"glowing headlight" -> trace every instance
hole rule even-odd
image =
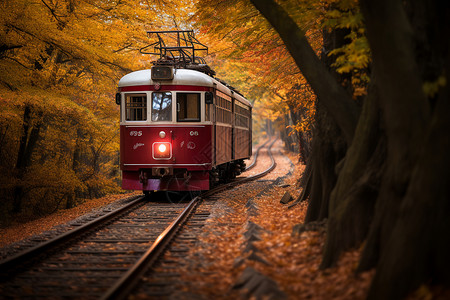
[[[172,156],[172,146],[170,142],[154,142],[152,146],[152,155],[154,159],[170,159]]]
[[[158,148],[159,152],[164,153],[167,149],[165,144],[160,144]]]

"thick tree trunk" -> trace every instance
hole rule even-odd
[[[371,228],[360,265],[361,270],[373,267],[378,260],[378,249],[382,249],[391,235],[393,225],[400,214],[400,208],[402,200],[406,193],[413,168],[419,156],[418,146],[422,141],[429,119],[430,108],[422,89],[422,85],[418,66],[415,59],[412,29],[403,9],[401,1],[386,1],[379,2],[361,1],[362,10],[366,19],[369,40],[373,54],[373,76],[375,76],[380,87],[380,106],[385,120],[384,125],[387,137],[387,168],[385,172],[376,206],[374,221]]]
[[[426,48],[434,44],[422,36],[426,31],[431,40],[448,35],[449,31],[448,16],[450,11],[448,2],[418,3],[424,8],[433,10],[418,13],[428,18],[425,23],[423,19],[407,18],[402,2],[398,1],[382,3],[361,1],[367,23],[369,41],[373,50],[374,64],[374,74],[381,77],[383,89],[380,102],[386,119],[385,123],[388,145],[387,170],[385,174],[376,208],[374,220],[360,263],[359,270],[364,270],[377,265],[377,271],[369,295],[369,299],[398,299],[425,282],[442,283],[450,286],[450,262],[448,256],[450,251],[449,228],[448,222],[444,220],[450,212],[448,187],[450,162],[448,156],[450,148],[448,140],[449,124],[449,92],[448,83],[438,91],[440,98],[428,100],[422,90],[424,80],[436,79],[442,74],[449,74],[449,43],[447,38],[441,43],[446,46],[431,50]],[[433,62],[446,60],[446,71],[442,70],[442,66]],[[430,111],[435,101],[434,116],[431,117]],[[411,25],[410,20],[420,23]],[[439,48],[446,49],[441,53]],[[410,2],[414,6],[418,2]]]
[[[346,146],[345,140],[341,136],[340,131],[332,120],[324,107],[323,108],[318,100],[316,114],[316,122],[312,146],[312,175],[311,190],[308,208],[305,220],[305,223],[321,220],[328,217],[328,210],[330,195],[333,188],[336,183],[337,176],[334,167],[345,156]]]
[[[366,237],[372,220],[374,207],[380,184],[385,156],[385,139],[380,137],[378,105],[376,82],[373,78],[369,92],[369,97],[366,98],[352,145],[348,150],[336,184],[331,194],[329,209],[329,219],[326,244],[321,268],[331,267],[337,260],[342,252],[352,247],[357,247]]]
[[[450,287],[450,223],[448,219],[450,212],[450,181],[450,143],[448,137],[450,130],[450,93],[447,85],[446,92],[442,93],[436,108],[430,127],[422,141],[418,141],[418,148],[420,148],[420,156],[412,172],[411,180],[400,208],[401,212],[391,226],[391,233],[380,246],[380,256],[376,274],[372,283],[368,299],[398,299],[403,297],[409,292],[417,288],[423,283],[443,284]]]

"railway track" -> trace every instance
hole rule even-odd
[[[177,203],[168,203],[152,196],[148,202],[143,195],[138,197],[119,209],[115,210],[48,241],[33,247],[0,262],[0,298],[49,298],[124,299],[141,279],[143,275],[157,260],[183,224],[199,227],[209,217],[208,209],[198,209],[204,199],[231,187],[249,181],[261,178],[275,168],[275,162],[270,152],[275,139],[268,146],[271,163],[269,168],[258,174],[236,180],[218,187],[188,201],[182,199]],[[189,235],[186,239],[195,240],[195,235]]]

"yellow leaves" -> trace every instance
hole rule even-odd
[[[371,55],[369,46],[365,35],[365,31],[363,17],[360,11],[357,1],[349,0],[339,0],[337,1],[329,1],[329,7],[334,8],[326,11],[323,25],[327,30],[343,29],[347,29],[349,33],[345,38],[349,42],[342,47],[330,51],[329,56],[335,56],[335,63],[331,66],[335,67],[338,73],[346,73],[351,74],[354,91],[353,96],[356,97],[365,94],[369,79],[365,74],[371,60]]]
[[[144,57],[136,51],[148,41],[144,29],[151,21],[152,30],[158,29],[162,26],[171,27],[182,26],[190,13],[191,1],[184,0],[174,3],[133,0],[112,1],[92,0],[80,1],[64,0],[52,1],[29,0],[0,1],[0,38],[2,46],[0,50],[0,136],[4,145],[0,152],[0,170],[5,178],[10,177],[8,183],[15,184],[13,172],[23,129],[22,125],[25,105],[32,108],[29,132],[35,124],[42,124],[30,162],[30,168],[24,171],[32,182],[28,196],[38,203],[44,193],[48,193],[48,204],[54,200],[63,201],[67,195],[74,196],[89,187],[91,191],[102,193],[117,189],[118,115],[118,107],[112,102],[119,78],[127,71],[148,67],[148,56]],[[59,191],[56,186],[64,186]]]
[[[4,9],[0,11],[1,23],[0,38],[6,45],[17,46],[12,54],[15,62],[19,63],[29,69],[35,69],[35,63],[41,64],[41,69],[48,71],[41,74],[42,79],[39,85],[49,84],[50,75],[62,69],[66,71],[58,75],[63,77],[67,74],[77,74],[79,70],[86,70],[107,75],[120,69],[114,66],[136,67],[140,60],[131,60],[123,54],[124,49],[132,48],[135,52],[139,47],[138,42],[142,45],[145,39],[144,23],[155,16],[153,10],[149,10],[137,0],[123,1],[119,3],[99,1],[83,1],[69,7],[68,2],[62,1],[48,7],[41,1],[17,1],[2,2]],[[52,69],[52,64],[59,64],[58,70]]]
[[[324,27],[335,28],[345,28],[355,30],[357,30],[363,26],[363,20],[362,15],[357,9],[356,5],[349,10],[344,11],[335,9],[330,11],[326,12],[325,16],[326,18],[324,22]]]
[[[369,46],[367,40],[364,36],[359,37],[354,33],[351,34],[346,37],[352,40],[352,43],[347,44],[343,47],[335,49],[330,51],[329,55],[337,55],[336,62],[332,65],[337,68],[338,73],[347,73],[351,72],[355,70],[367,68],[369,64],[371,59]]]
[[[443,87],[447,85],[447,79],[445,75],[441,75],[433,82],[424,82],[422,86],[422,89],[426,96],[430,97],[434,97],[438,92],[439,88]]]

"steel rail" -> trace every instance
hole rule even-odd
[[[271,149],[274,144],[278,139],[279,138],[275,138],[270,144],[268,147],[268,153],[271,160],[271,165],[264,171],[258,174],[244,178],[238,181],[241,182],[246,182],[258,179],[266,175],[272,171],[276,166],[276,163],[274,159],[272,154]]]
[[[105,300],[108,299],[125,299],[141,279],[144,274],[153,264],[155,262],[166,246],[171,240],[177,232],[179,228],[201,201],[201,197],[199,195],[193,199],[174,221],[161,233],[152,245],[134,265],[107,291],[101,299]]]
[[[264,171],[258,174],[239,179],[219,186],[218,187],[203,194],[204,197],[210,196],[218,192],[243,183],[258,179],[266,175],[270,172],[276,167],[276,163],[271,152],[271,148],[273,145],[278,139],[279,138],[275,138],[270,144],[268,147],[268,150],[269,156],[271,160],[271,165]]]
[[[29,260],[34,257],[59,246],[81,235],[94,228],[104,224],[133,207],[144,201],[145,197],[140,195],[135,199],[126,205],[104,215],[91,221],[54,238],[18,253],[13,256],[0,261],[0,281],[3,281],[3,278],[11,275],[8,271],[19,264]]]
[[[269,138],[268,140],[263,143],[263,144],[258,147],[255,153],[254,158],[251,164],[247,167],[246,168],[244,172],[249,170],[253,168],[256,165],[257,157],[259,153],[260,149],[262,149],[270,140]]]
[[[157,260],[165,248],[176,234],[178,230],[197,206],[201,203],[202,197],[207,197],[224,190],[230,187],[260,178],[266,175],[274,169],[276,165],[276,163],[271,152],[271,148],[277,139],[276,137],[271,143],[268,148],[268,152],[271,159],[271,165],[264,171],[258,174],[229,183],[215,188],[197,197],[195,197],[173,222],[161,233],[152,245],[138,261],[115,283],[101,298],[102,300],[119,299],[125,299],[135,287],[145,273]]]

